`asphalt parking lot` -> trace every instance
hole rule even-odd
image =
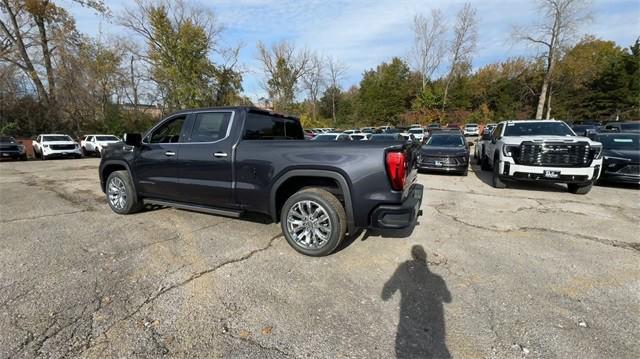
[[[332,256],[317,258],[303,257],[288,246],[278,225],[233,219],[172,209],[151,209],[135,215],[119,216],[110,210],[100,190],[97,173],[98,159],[0,163],[0,357],[253,357],[411,357],[426,353],[432,357],[521,357],[640,358],[640,189],[597,186],[586,196],[568,194],[560,185],[513,186],[502,191],[488,186],[489,176],[474,166],[468,177],[420,174],[419,181],[426,186],[421,222],[407,239],[362,234]]]

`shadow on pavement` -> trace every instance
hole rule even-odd
[[[412,259],[401,264],[383,287],[381,296],[384,301],[389,300],[396,292],[400,292],[400,316],[397,330],[395,348],[397,358],[447,358],[451,357],[445,342],[446,336],[443,303],[451,303],[451,295],[442,277],[430,271],[427,262],[427,255],[422,246],[414,245],[411,251]]]

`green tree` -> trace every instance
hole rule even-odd
[[[395,57],[388,63],[383,63],[374,70],[370,70],[365,72],[361,81],[358,96],[358,115],[361,119],[369,122],[378,124],[387,123],[397,124],[399,120],[399,115],[405,112],[409,107],[411,101],[409,83],[410,70],[407,64],[399,58]]]

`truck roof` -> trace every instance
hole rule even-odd
[[[523,123],[542,122],[564,122],[564,121],[552,119],[547,120],[545,119],[539,119],[541,120],[536,119],[532,119],[530,120],[510,120],[502,121],[500,122],[511,123]]]
[[[177,111],[170,114],[169,116],[185,113],[199,112],[203,112],[215,110],[231,110],[238,111],[238,110],[250,112],[257,112],[269,115],[275,116],[292,119],[299,121],[299,118],[293,116],[270,110],[260,108],[253,106],[219,106],[215,107],[207,107],[186,109]]]

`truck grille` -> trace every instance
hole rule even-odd
[[[532,166],[565,167],[588,167],[593,159],[593,154],[587,142],[569,143],[548,142],[546,143],[523,142],[513,155],[514,161],[518,164]]]
[[[71,150],[75,149],[75,145],[71,144],[69,145],[50,145],[50,148],[53,150]]]
[[[18,151],[19,149],[20,148],[16,145],[0,145],[0,150],[9,151]]]

